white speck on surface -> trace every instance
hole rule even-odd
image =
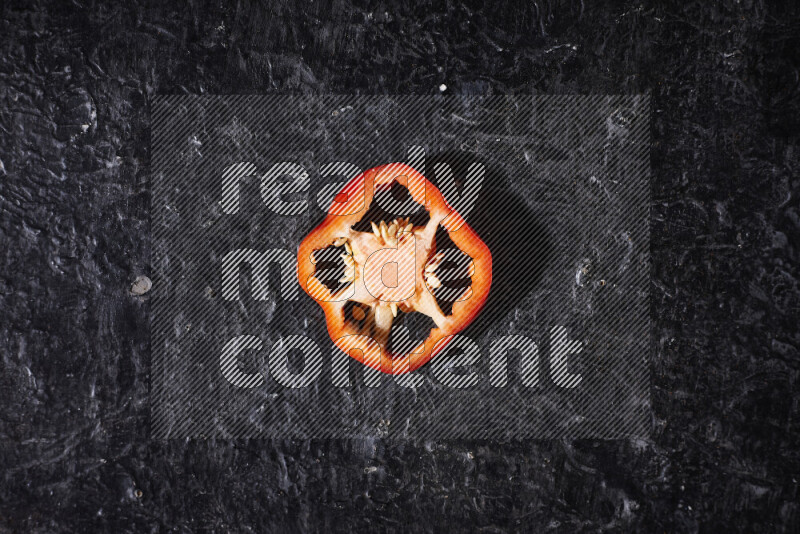
[[[148,277],[144,276],[138,276],[133,283],[130,289],[131,294],[136,295],[142,295],[146,293],[151,289],[152,285],[151,281]]]
[[[445,84],[441,84],[439,87],[439,91],[441,92],[445,92],[447,90],[447,86]]]

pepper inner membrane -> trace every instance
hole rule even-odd
[[[406,201],[410,196],[405,186],[395,182],[388,189],[376,190],[372,203],[361,218],[327,247],[316,252],[315,276],[343,301],[341,311],[344,320],[362,334],[370,336],[393,353],[406,353],[427,336],[434,327],[443,325],[452,312],[452,303],[463,297],[471,285],[472,260],[457,248],[438,220],[432,220],[429,212],[416,202],[417,210],[411,215],[394,218],[381,206]],[[365,270],[365,265],[373,255],[387,249],[395,249],[397,262],[385,262],[379,276],[376,269]],[[409,272],[413,273],[413,294],[400,287],[410,285]],[[449,275],[443,282],[436,275],[440,269]]]

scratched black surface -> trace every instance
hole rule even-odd
[[[798,527],[798,310],[800,75],[800,11],[787,2],[674,2],[657,7],[628,2],[433,3],[401,7],[384,2],[191,3],[175,9],[167,2],[98,4],[79,2],[4,2],[0,46],[0,349],[3,355],[0,376],[0,532],[136,531],[352,531],[530,530],[575,531],[795,531]],[[654,322],[651,360],[653,412],[651,437],[631,441],[385,442],[380,440],[148,442],[149,297],[130,294],[132,281],[149,270],[149,98],[156,93],[294,93],[435,94],[442,83],[448,94],[651,93],[653,102],[652,309]]]

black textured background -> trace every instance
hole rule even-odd
[[[0,376],[0,532],[143,531],[427,530],[464,529],[492,532],[508,530],[797,531],[800,467],[798,436],[798,236],[800,12],[792,3],[679,1],[657,6],[626,2],[433,3],[401,7],[382,2],[191,2],[174,9],[165,2],[4,2],[0,32],[0,349],[3,355]],[[149,271],[149,97],[158,93],[295,93],[432,94],[444,82],[450,94],[652,93],[653,430],[650,439],[628,441],[392,442],[377,440],[148,442],[149,298],[130,295],[132,279]]]

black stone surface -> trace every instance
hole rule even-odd
[[[270,531],[514,531],[797,531],[799,522],[798,363],[800,292],[798,286],[800,123],[800,8],[789,2],[675,2],[653,5],[638,2],[418,3],[410,7],[381,2],[283,2],[98,3],[5,1],[0,8],[0,354],[0,532]],[[443,83],[450,94],[651,93],[653,102],[652,309],[654,322],[652,360],[653,431],[649,439],[629,441],[385,442],[380,440],[148,442],[149,296],[130,293],[135,278],[149,273],[149,97],[158,93],[294,93],[435,94]]]

